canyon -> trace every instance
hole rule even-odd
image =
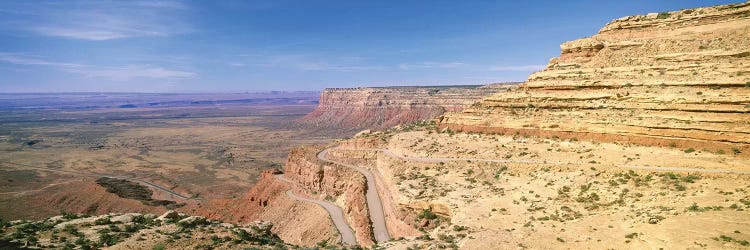
[[[387,248],[452,248],[483,249],[515,246],[521,248],[559,248],[737,247],[747,245],[747,219],[749,177],[750,85],[749,64],[750,4],[744,3],[620,18],[605,25],[597,35],[561,44],[561,56],[552,59],[544,70],[531,74],[525,83],[487,95],[478,102],[455,110],[444,109],[414,120],[419,122],[387,128],[400,122],[362,117],[403,117],[382,115],[377,107],[399,103],[388,99],[394,95],[375,88],[328,90],[322,94],[320,106],[304,119],[309,121],[321,116],[323,125],[378,128],[332,144],[298,149],[291,154],[283,173],[311,196],[341,205],[360,245],[378,244]],[[378,241],[373,232],[376,218],[365,208],[373,204],[365,198],[373,180],[384,214],[390,241]],[[372,176],[371,181],[351,166],[366,169]],[[323,151],[327,161],[319,159]]]
[[[311,247],[413,249],[544,249],[743,248],[750,246],[750,26],[750,2],[625,17],[607,23],[595,36],[562,43],[560,56],[551,59],[546,68],[530,75],[525,83],[475,86],[324,89],[318,107],[298,121],[301,125],[350,131],[364,130],[349,138],[292,147],[283,166],[262,171],[255,185],[239,197],[208,196],[164,213],[159,223],[149,224],[147,244],[129,238],[124,240],[127,246],[154,245],[164,233],[151,233],[152,228],[167,231],[174,247],[208,244],[211,233],[229,239],[211,241],[212,246],[230,248],[232,243],[255,245],[256,241],[233,240],[231,235],[257,234],[272,247]],[[5,239],[30,226],[56,220],[9,223]],[[192,217],[203,225],[197,229],[163,218],[176,216],[181,221]],[[195,242],[185,242],[185,235],[197,235]],[[165,212],[160,207],[146,213]]]

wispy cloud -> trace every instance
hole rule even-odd
[[[152,78],[163,79],[186,78],[191,78],[196,76],[196,73],[187,71],[165,69],[165,68],[148,65],[125,65],[127,66],[107,67],[94,67],[74,68],[64,69],[69,72],[80,74],[86,77],[99,78],[104,78],[117,81],[123,81],[138,78]]]
[[[102,78],[117,81],[122,81],[138,78],[173,79],[180,78],[191,78],[196,76],[196,73],[188,71],[168,69],[162,67],[149,65],[102,66],[49,61],[36,57],[18,54],[0,54],[0,61],[12,64],[21,65],[31,65],[52,67],[59,70],[80,75],[85,77],[96,78]]]
[[[18,3],[12,7],[14,12],[10,17],[12,25],[2,29],[21,30],[41,35],[66,38],[97,41],[138,37],[161,37],[190,32],[192,29],[184,18],[186,11],[190,9],[184,3],[177,1],[86,1],[42,2],[30,1]]]
[[[330,71],[345,72],[369,70],[381,70],[386,68],[381,66],[366,65],[361,62],[366,60],[360,57],[338,57],[333,59],[306,55],[269,55],[246,54],[241,56],[246,61],[240,62],[236,62],[230,63],[230,66],[237,67],[254,66],[274,68],[282,68],[306,71]]]

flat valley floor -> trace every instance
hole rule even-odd
[[[19,105],[0,110],[0,212],[0,219],[7,220],[43,218],[64,212],[93,214],[136,211],[157,213],[167,209],[202,200],[240,197],[252,187],[262,170],[281,167],[291,146],[323,143],[342,136],[341,133],[298,126],[295,121],[315,108],[318,93],[304,93],[290,96],[281,94],[237,96],[231,95],[142,96],[138,95],[82,96],[45,96],[52,100],[65,100],[46,107],[42,98],[32,100],[27,96],[4,95],[0,102]]]

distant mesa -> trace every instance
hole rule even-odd
[[[373,129],[379,130],[402,124],[423,120],[431,119],[449,111],[459,111],[478,101],[483,97],[515,87],[518,83],[497,83],[499,84],[480,85],[426,86],[391,87],[332,88],[327,88],[321,93],[320,102],[315,110],[301,119],[301,123],[315,126],[350,130]]]

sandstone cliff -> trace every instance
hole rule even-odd
[[[302,190],[322,199],[332,200],[344,209],[345,218],[351,226],[360,245],[367,246],[373,244],[373,233],[369,214],[365,198],[366,186],[365,178],[355,170],[327,163],[317,159],[316,155],[323,147],[302,147],[294,149],[290,152],[288,160],[285,166],[285,176],[290,180],[299,184]]]
[[[719,6],[620,18],[609,23],[594,36],[564,43],[559,57],[551,59],[546,69],[531,75],[517,90],[494,94],[476,105],[461,112],[449,113],[440,119],[439,127],[455,130],[526,134],[688,148],[705,149],[718,153],[750,155],[750,55],[750,3]]]
[[[292,187],[288,184],[273,177],[275,171],[269,170],[264,172],[256,185],[243,197],[235,199],[214,199],[205,204],[182,209],[191,214],[199,215],[232,223],[244,224],[258,220],[271,221],[274,225],[273,232],[279,235],[281,239],[288,243],[310,247],[321,241],[336,243],[340,240],[338,233],[331,222],[326,211],[317,205],[294,200],[284,193]]]
[[[516,84],[493,84],[485,86],[447,86],[425,87],[394,87],[372,88],[338,88],[326,89],[322,92],[320,102],[317,108],[301,120],[302,123],[325,127],[330,127],[346,129],[382,129],[406,123],[433,118],[442,114],[447,111],[459,111],[485,96],[505,90]]]

